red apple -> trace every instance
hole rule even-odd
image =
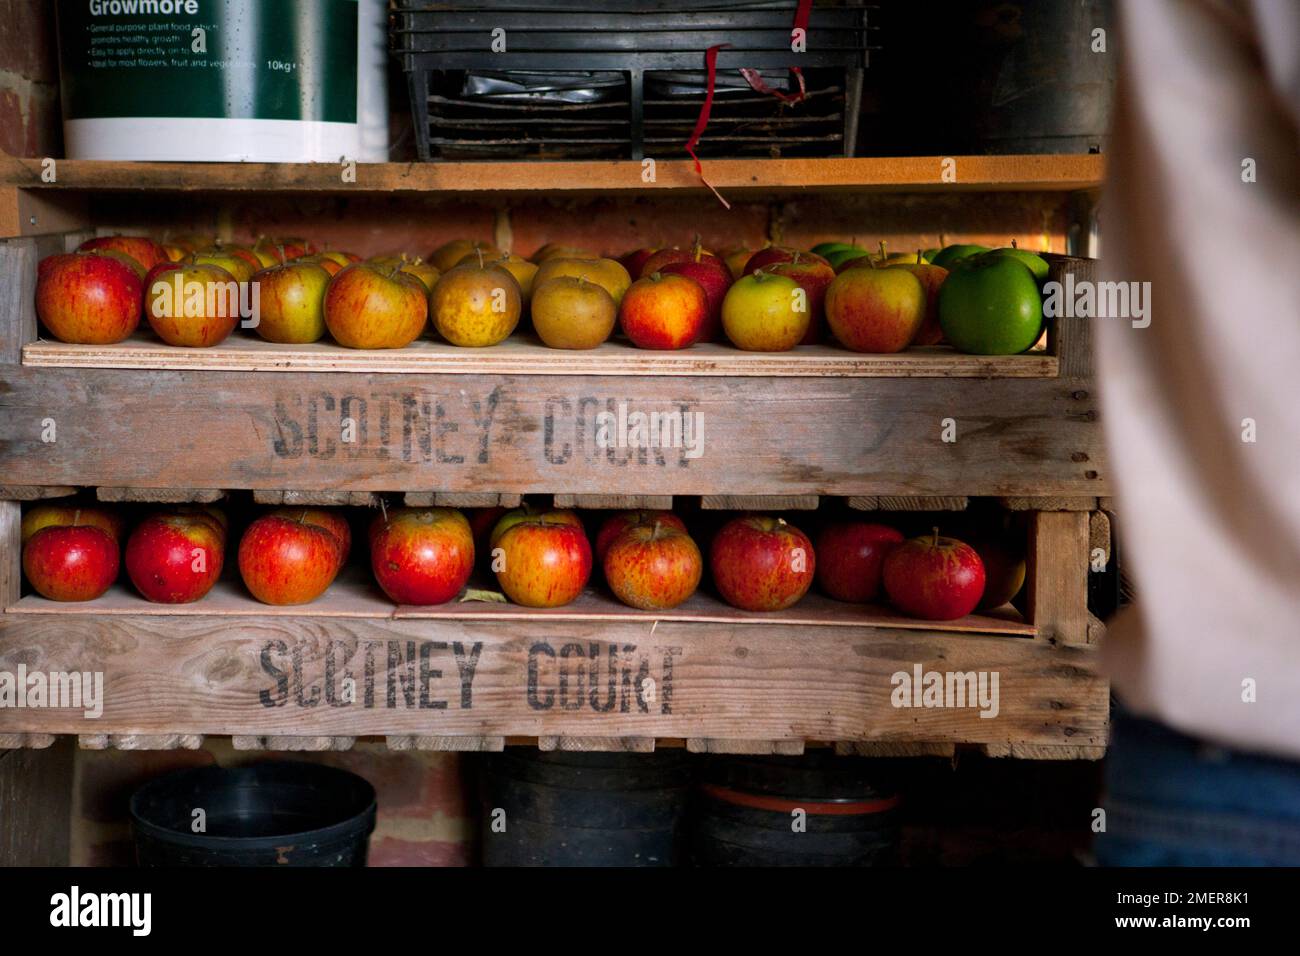
[[[624,332],[637,348],[671,350],[686,348],[698,341],[706,327],[709,311],[708,296],[701,285],[685,276],[655,273],[632,283],[625,294],[619,312],[620,323]]]
[[[376,581],[387,596],[396,604],[427,605],[443,604],[457,596],[465,585],[473,568],[475,551],[471,527],[462,513],[449,508],[399,508],[375,517],[369,531],[371,565]]]
[[[56,601],[87,601],[100,597],[115,582],[119,568],[119,550],[117,541],[102,528],[86,525],[46,527],[34,533],[23,549],[22,564],[24,573],[35,590],[45,598]]]
[[[764,270],[770,274],[786,276],[796,282],[805,292],[810,318],[808,330],[799,344],[817,344],[823,337],[822,331],[825,323],[824,301],[827,289],[835,277],[835,270],[822,258],[806,252],[796,252],[790,260],[773,264]]]
[[[169,261],[166,250],[157,242],[149,237],[139,236],[116,235],[96,237],[85,241],[77,247],[77,252],[86,252],[110,250],[127,255],[137,262],[146,272],[159,263]]]
[[[669,511],[646,510],[621,511],[605,519],[597,533],[594,545],[594,550],[597,563],[602,565],[610,544],[619,534],[636,524],[652,524],[657,521],[664,525],[685,533],[687,529],[683,521],[676,515]]]
[[[224,269],[213,265],[191,264],[167,271],[155,279],[146,290],[146,318],[155,332],[166,344],[184,347],[212,347],[225,340],[240,321],[241,292],[238,280]]]
[[[238,258],[246,262],[249,267],[249,275],[261,270],[264,266],[261,258],[248,247],[235,244],[219,244],[219,245],[201,250],[195,254],[227,254]]]
[[[628,272],[637,278],[644,278],[662,270],[663,267],[675,262],[704,261],[715,261],[725,267],[725,263],[703,248],[697,242],[689,248],[672,247],[659,249],[642,262],[639,272],[635,273]]]
[[[107,532],[115,542],[120,543],[126,520],[117,512],[93,506],[85,507],[74,504],[37,504],[24,509],[21,522],[21,542],[24,546],[36,532],[47,527],[61,527],[83,525],[98,527]]]
[[[689,261],[669,263],[660,270],[661,274],[682,275],[697,282],[704,290],[707,298],[708,312],[704,329],[699,341],[708,342],[718,341],[721,331],[721,309],[724,298],[733,281],[730,272],[722,261],[713,257],[700,257]]]
[[[923,261],[918,252],[918,261],[910,263],[896,263],[887,267],[902,269],[910,272],[918,278],[922,285],[926,296],[926,305],[924,319],[911,344],[917,346],[927,346],[939,344],[943,339],[943,333],[939,322],[938,305],[939,290],[948,274],[948,269]]]
[[[75,253],[47,257],[39,262],[35,298],[37,317],[53,336],[64,342],[80,344],[111,344],[124,340],[138,327],[142,312],[143,286],[141,278],[131,267],[110,256],[91,253]]]
[[[793,279],[761,270],[736,281],[724,297],[722,312],[722,325],[727,338],[740,349],[751,351],[774,352],[793,350],[805,337],[812,318],[807,297]]]
[[[324,299],[325,324],[338,344],[357,349],[381,349],[405,347],[419,336],[426,326],[429,308],[428,294],[422,280],[398,269],[378,269],[365,263],[356,263],[345,268],[330,280]]]
[[[848,269],[838,275],[827,289],[825,304],[826,317],[832,333],[841,344],[854,351],[868,353],[895,353],[903,350],[912,342],[923,323],[926,312],[926,293],[921,281],[905,269],[860,267]]]
[[[308,523],[324,529],[332,535],[337,545],[339,569],[345,564],[351,550],[351,528],[344,512],[339,509],[326,508],[282,507],[268,513],[293,521]]]
[[[659,250],[655,248],[643,247],[627,253],[617,260],[627,272],[629,276],[639,278],[644,264]]]
[[[714,581],[723,599],[738,609],[753,611],[776,611],[790,607],[802,598],[813,582],[816,564],[814,549],[806,535],[783,519],[758,515],[737,517],[727,523],[714,538],[710,554],[710,565]]]
[[[583,529],[544,514],[525,518],[512,526],[501,535],[494,546],[500,549],[499,562],[494,556],[498,581],[508,598],[517,604],[538,608],[563,606],[578,598],[589,579],[592,565],[591,547]]]
[[[246,587],[257,600],[273,605],[293,605],[309,603],[325,592],[334,579],[339,567],[339,544],[334,534],[321,526],[276,515],[265,515],[253,521],[244,532],[238,551],[238,566]]]
[[[899,531],[885,525],[854,521],[829,525],[819,534],[816,544],[817,565],[816,579],[822,591],[834,599],[854,603],[866,603],[876,600],[879,594],[883,562],[887,554],[905,538]]]
[[[127,542],[124,558],[129,577],[141,595],[151,602],[172,604],[193,602],[205,596],[220,577],[224,559],[225,533],[213,519],[206,515],[187,513],[161,513],[148,516],[135,528]]]
[[[760,269],[766,270],[773,265],[785,262],[799,261],[820,263],[830,267],[829,262],[822,257],[810,252],[796,249],[792,247],[769,246],[754,253],[747,261],[744,268],[744,274],[751,274]]]
[[[882,578],[885,590],[891,602],[904,613],[920,619],[939,621],[955,620],[971,613],[979,603],[985,587],[985,571],[978,553],[968,545],[956,539],[939,536],[937,527],[932,535],[913,538],[895,547],[885,559]]]
[[[703,563],[699,548],[685,531],[662,520],[633,523],[610,542],[602,563],[607,582],[617,598],[629,606],[644,610],[665,610],[678,606],[694,594],[702,575]]]
[[[583,523],[575,511],[564,509],[547,509],[537,508],[525,502],[520,507],[503,512],[493,526],[489,538],[489,546],[495,548],[503,535],[512,527],[527,519],[545,516],[548,522],[566,524],[582,529]]]

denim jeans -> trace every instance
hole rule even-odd
[[[1157,723],[1135,717],[1116,707],[1106,769],[1106,830],[1096,838],[1096,860],[1103,866],[1300,866],[1300,763],[1217,748]]]

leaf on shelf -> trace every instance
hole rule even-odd
[[[502,592],[480,589],[468,588],[460,599],[458,603],[463,603],[472,601],[476,601],[494,603],[508,603],[506,596]]]

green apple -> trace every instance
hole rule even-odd
[[[1020,261],[1004,256],[993,256],[963,264],[951,270],[940,289],[938,304],[940,325],[946,340],[961,351],[975,354],[1002,355],[1018,354],[1030,348],[1040,338],[1043,320],[1041,299],[1034,277]]]
[[[849,262],[860,258],[867,257],[871,255],[870,251],[859,247],[850,247],[852,248],[836,251],[825,257],[834,269],[838,272]]]
[[[1020,262],[1030,270],[1039,286],[1047,281],[1049,265],[1043,258],[1029,251],[1013,247],[1006,247],[993,250],[987,253],[982,254],[981,258],[988,257],[1006,257]]]
[[[954,263],[969,257],[990,251],[988,247],[976,244],[955,244],[944,247],[930,260],[936,265],[951,269]]]
[[[853,244],[843,242],[835,241],[833,242],[823,242],[816,245],[811,248],[811,252],[824,258],[835,252],[850,250],[856,248]]]
[[[923,250],[922,257],[926,262],[933,262],[936,256],[939,254],[940,250],[935,248]]]

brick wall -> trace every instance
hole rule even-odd
[[[174,770],[207,765],[236,766],[268,757],[326,764],[354,772],[368,780],[376,788],[378,808],[377,824],[370,843],[369,866],[465,866],[472,860],[476,830],[476,811],[471,809],[458,755],[426,752],[390,752],[382,742],[359,741],[350,752],[268,754],[233,751],[228,739],[209,738],[198,751],[77,751],[73,781],[70,863],[75,866],[129,866],[135,864],[127,808],[130,795],[147,780]]]
[[[0,151],[19,156],[62,156],[62,136],[59,102],[57,53],[52,0],[4,0],[0,13]]]

